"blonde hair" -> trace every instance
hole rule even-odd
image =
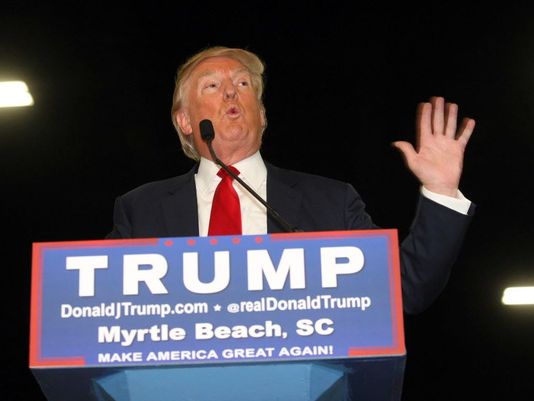
[[[200,156],[194,146],[191,135],[187,136],[183,133],[177,122],[176,115],[183,106],[188,82],[192,72],[198,64],[207,59],[213,57],[227,57],[238,61],[247,69],[251,76],[252,85],[255,90],[260,107],[261,112],[265,115],[265,110],[262,99],[263,95],[264,83],[263,75],[265,68],[263,61],[255,54],[247,50],[236,48],[231,48],[220,46],[213,46],[205,49],[193,55],[178,68],[175,83],[171,113],[173,124],[178,134],[185,155],[195,160],[199,160]],[[261,134],[262,136],[266,125],[266,117],[265,122]]]

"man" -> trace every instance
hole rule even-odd
[[[212,143],[215,153],[222,162],[237,168],[240,177],[276,210],[287,221],[304,231],[369,229],[376,227],[367,213],[363,201],[351,185],[332,179],[278,168],[263,161],[259,151],[267,121],[262,99],[264,65],[256,55],[243,49],[212,47],[204,50],[193,56],[178,70],[171,114],[185,154],[199,162],[189,173],[169,179],[146,184],[116,199],[114,214],[114,227],[108,238],[197,236],[214,235],[210,228],[212,204],[216,188],[221,180],[218,176],[219,167],[214,163],[206,142],[202,139],[199,124],[205,118],[212,122],[216,134]],[[404,155],[408,167],[421,182],[422,193],[410,233],[401,243],[403,304],[406,313],[419,313],[428,307],[443,289],[455,260],[474,209],[458,190],[462,169],[464,150],[476,123],[471,119],[465,119],[457,131],[457,106],[435,96],[427,103],[420,104],[418,111],[418,143],[417,150],[408,142],[393,143]],[[237,183],[232,183],[239,197],[242,220],[240,234],[261,234],[284,231],[277,221],[268,216],[264,206]]]

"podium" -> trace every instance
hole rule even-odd
[[[139,239],[33,243],[30,343],[30,369],[48,400],[111,401],[197,401],[284,400],[294,401],[359,400],[400,400],[406,355],[404,336],[397,231],[393,230],[369,230],[236,236]]]

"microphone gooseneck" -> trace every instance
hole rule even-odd
[[[287,232],[300,232],[301,230],[289,224],[264,200],[247,184],[224,163],[218,158],[213,148],[212,143],[215,136],[215,132],[211,120],[205,119],[200,121],[199,125],[201,137],[208,147],[210,153],[214,162],[222,168],[241,185],[263,205],[266,207],[267,211],[274,220]]]

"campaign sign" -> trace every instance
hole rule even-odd
[[[260,235],[34,243],[33,252],[30,351],[30,367],[82,367],[169,365],[355,358],[405,354],[397,234],[396,230],[371,230]]]

